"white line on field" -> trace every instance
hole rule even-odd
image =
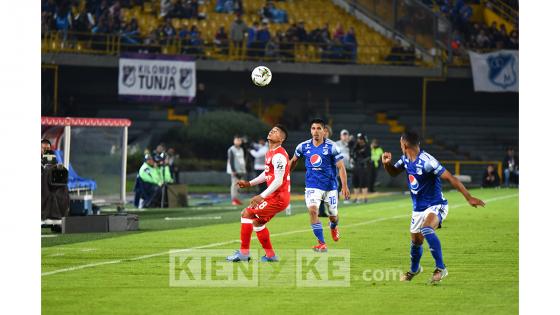
[[[165,217],[164,220],[167,221],[187,220],[221,220],[222,218],[222,216],[195,216],[191,217]]]
[[[170,250],[163,252],[146,255],[130,258],[107,261],[82,265],[66,268],[51,271],[42,273],[41,276],[45,276],[60,273],[72,271],[105,265],[115,264],[128,261],[135,261],[171,254],[169,253],[186,252],[196,249],[200,249],[216,247],[236,243],[240,241],[236,239],[224,242],[215,243],[183,249],[175,250]],[[346,225],[345,228],[355,227],[393,219],[401,218],[409,216],[409,214],[401,215],[384,218],[380,218],[363,222]],[[298,230],[271,234],[271,236],[278,237],[282,236],[309,232],[309,229]],[[513,197],[518,196],[518,194],[512,194],[488,199],[484,202],[488,203]],[[454,209],[469,206],[468,204],[463,204],[452,208]],[[252,241],[256,239],[256,237],[252,237]]]
[[[42,238],[45,238],[56,237],[59,235],[55,234],[47,234],[45,235],[41,235]]]

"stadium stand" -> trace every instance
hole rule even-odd
[[[105,54],[116,54],[122,51],[153,52],[168,54],[183,53],[206,59],[229,60],[245,59],[250,56],[247,51],[247,37],[241,55],[233,54],[231,41],[228,55],[223,55],[223,47],[213,41],[222,26],[229,30],[237,15],[233,14],[214,12],[218,1],[198,1],[196,12],[187,14],[190,18],[174,14],[173,6],[186,5],[194,1],[171,2],[171,8],[162,13],[160,1],[103,1],[99,2],[82,0],[70,3],[65,1],[44,0],[42,4],[42,49],[46,52],[71,52]],[[286,13],[288,23],[264,23],[267,19],[262,20],[262,8],[266,5],[267,1],[244,1],[242,17],[246,25],[252,25],[256,21],[261,29],[266,24],[270,33],[271,43],[278,45],[279,55],[267,54],[266,59],[301,62],[327,62],[368,64],[387,63],[386,57],[390,54],[400,53],[390,49],[397,44],[380,34],[329,1],[304,0],[298,1],[274,2],[276,8]],[[267,45],[262,45],[261,50],[266,50]],[[390,63],[399,63],[393,58]]]

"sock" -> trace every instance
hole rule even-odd
[[[416,245],[415,243],[411,242],[410,257],[411,255],[411,266],[410,271],[414,273],[418,271],[419,267],[420,260],[422,256],[423,252],[423,248],[422,245]]]
[[[330,227],[331,229],[335,229],[337,226],[339,221],[338,217],[335,222],[330,221],[332,222],[330,222]]]
[[[275,253],[273,249],[272,250],[272,245],[270,239],[270,234],[268,228],[264,227],[265,228],[261,230],[256,232],[256,234],[264,250],[267,257],[271,257],[275,256]]]
[[[313,232],[317,238],[320,243],[323,244],[325,243],[323,233],[322,223],[320,221],[319,223],[313,224],[311,224],[311,229],[312,227]]]
[[[421,232],[428,243],[431,253],[436,263],[436,267],[441,269],[445,269],[445,263],[444,265],[443,260],[441,246],[439,239],[436,234],[432,227],[422,227]]]
[[[249,254],[250,242],[253,229],[252,219],[248,219],[242,218],[241,221],[241,230],[240,235],[241,245],[240,250],[243,255],[247,255]]]

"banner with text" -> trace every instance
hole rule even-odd
[[[519,55],[518,51],[510,50],[501,50],[493,53],[480,54],[469,51],[474,87],[475,91],[490,92],[519,92]]]
[[[135,100],[168,101],[172,99],[180,101],[192,101],[196,95],[196,70],[195,63],[190,57],[184,56],[151,55],[141,54],[126,54],[119,57],[119,68],[118,91],[119,96],[135,99]]]

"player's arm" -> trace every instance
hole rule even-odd
[[[485,205],[484,201],[481,200],[472,196],[462,183],[454,176],[447,170],[446,170],[441,174],[440,178],[447,180],[454,188],[461,192],[461,193],[465,198],[470,205],[474,207],[480,206],[484,207]]]
[[[289,164],[289,170],[290,172],[297,166],[299,158],[294,154],[294,156],[290,159]]]
[[[265,172],[264,170],[261,174],[250,181],[243,180],[239,180],[238,182],[238,186],[241,188],[245,188],[258,185],[264,182],[266,182],[266,177]]]
[[[260,194],[253,197],[250,202],[250,206],[254,207],[264,200],[267,197],[278,189],[282,185],[285,172],[288,165],[287,159],[281,154],[277,154],[272,157],[272,163],[274,170],[274,179],[267,188],[267,189]]]
[[[349,199],[350,197],[350,192],[347,183],[347,175],[343,160],[339,160],[336,164],[336,165],[338,169],[338,173],[341,180],[342,186],[341,191],[345,199]]]
[[[382,156],[382,161],[384,169],[385,169],[390,176],[394,177],[400,174],[404,169],[400,167],[397,167],[391,163],[392,158],[392,154],[389,152],[384,152]]]
[[[296,148],[294,154],[290,160],[288,164],[289,168],[289,172],[292,172],[296,167],[297,166],[299,157],[303,154],[302,145],[303,144],[299,144]]]

